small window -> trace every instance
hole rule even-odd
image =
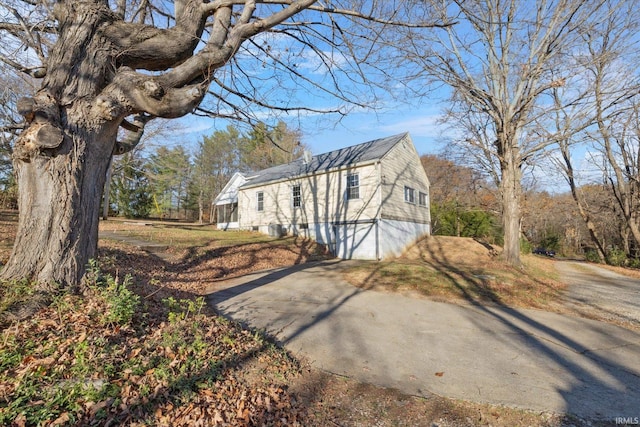
[[[423,192],[419,192],[419,205],[422,206],[427,206],[427,194]]]
[[[295,209],[297,207],[301,207],[302,200],[301,197],[301,186],[299,185],[293,185],[292,188],[292,205]]]
[[[264,211],[264,192],[260,191],[256,193],[257,211]]]
[[[309,228],[309,227],[308,223],[302,223],[298,225],[301,230],[308,230]]]
[[[415,204],[415,189],[411,188],[412,187],[405,186],[404,188],[404,192],[405,202]]]
[[[357,173],[347,174],[347,185],[346,192],[347,200],[355,199],[359,199],[359,176]]]

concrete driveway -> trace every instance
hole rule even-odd
[[[223,282],[209,297],[212,304],[222,314],[253,327],[266,330],[293,352],[305,356],[318,368],[382,386],[396,388],[408,394],[428,396],[432,393],[453,398],[609,420],[613,423],[616,417],[640,417],[640,333],[599,322],[540,311],[476,306],[458,306],[398,295],[358,289],[342,281],[340,270],[349,262],[329,261],[269,271]]]

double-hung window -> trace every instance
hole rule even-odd
[[[301,186],[299,185],[294,185],[291,187],[292,191],[292,207],[297,208],[297,207],[301,207],[302,202],[301,193]]]
[[[358,199],[359,197],[359,177],[358,173],[351,173],[347,175],[346,196],[347,200]]]
[[[256,193],[256,201],[257,211],[261,212],[264,211],[264,192],[260,191]]]
[[[424,207],[427,206],[427,194],[423,192],[419,192],[419,205]]]
[[[415,204],[415,189],[411,188],[412,187],[405,186],[404,189],[404,196],[405,202]]]

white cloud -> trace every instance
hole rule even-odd
[[[436,138],[441,137],[444,131],[444,126],[438,122],[441,116],[435,115],[431,115],[425,114],[425,115],[398,120],[384,125],[380,126],[381,131],[394,133],[409,132],[414,137]]]

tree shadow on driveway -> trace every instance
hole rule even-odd
[[[499,304],[458,306],[355,288],[342,282],[337,262],[323,267],[321,263],[302,265],[238,279],[226,288],[210,295],[210,302],[223,314],[253,327],[266,330],[291,350],[300,350],[324,369],[378,385],[397,388],[408,394],[427,396],[431,393],[467,400],[564,413],[600,421],[605,425],[614,423],[616,417],[639,417],[640,387],[640,334],[604,323],[535,310],[513,309]]]

